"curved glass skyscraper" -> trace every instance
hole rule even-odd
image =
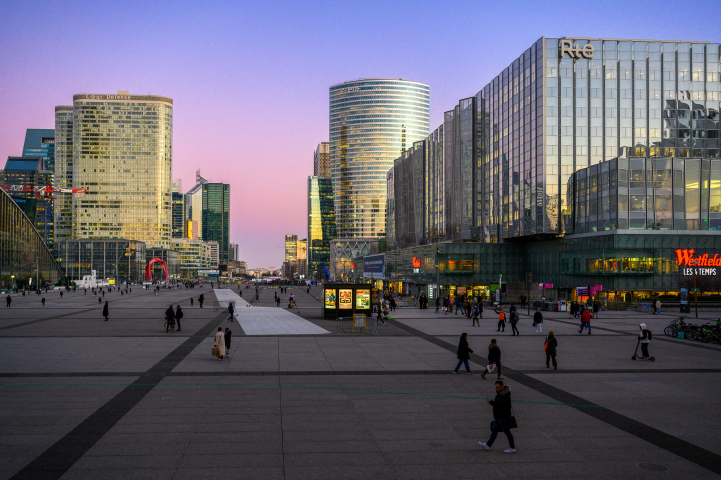
[[[331,173],[335,203],[336,219],[338,238],[385,237],[386,191],[387,173],[401,153],[412,146],[414,142],[425,139],[429,132],[429,107],[430,97],[429,86],[415,82],[390,79],[362,79],[330,86],[330,129],[329,133]]]

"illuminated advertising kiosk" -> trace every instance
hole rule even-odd
[[[349,317],[355,314],[364,314],[371,317],[374,311],[373,306],[378,303],[378,293],[368,284],[323,284],[322,316],[326,319],[335,319],[341,317]]]

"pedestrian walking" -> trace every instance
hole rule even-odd
[[[449,304],[449,297],[445,297],[442,304],[444,312],[444,315],[448,314]]]
[[[656,314],[657,315],[661,313],[661,303],[660,298],[657,298],[654,304],[655,308],[655,310],[654,314]]]
[[[525,295],[521,295],[520,299],[521,307],[521,308],[525,308],[526,303],[526,299]]]
[[[232,331],[228,328],[226,326],[224,333],[224,339],[226,350],[226,356],[229,357],[231,342]]]
[[[516,427],[516,423],[512,408],[510,386],[505,386],[503,381],[495,381],[496,396],[494,400],[486,399],[488,404],[493,405],[493,412],[494,420],[492,423],[492,430],[490,438],[487,442],[478,442],[486,450],[490,450],[499,432],[504,432],[507,437],[509,444],[509,448],[503,451],[506,453],[516,453],[515,444],[511,429]]]
[[[511,309],[512,310],[510,314],[510,323],[512,330],[512,336],[516,336],[520,334],[517,328],[517,324],[519,320],[519,315],[514,306],[512,306]]]
[[[488,348],[488,359],[489,365],[495,365],[495,370],[497,371],[498,379],[501,380],[503,379],[502,375],[501,356],[501,351],[497,344],[496,339],[492,339],[490,344]],[[481,377],[485,380],[485,375],[493,370],[493,367],[490,371],[487,367],[481,375]]]
[[[481,318],[482,320],[483,316],[482,315],[484,311],[484,309],[482,301],[478,303],[479,314],[479,318]]]
[[[588,333],[590,336],[591,332],[591,324],[590,326],[591,316],[589,309],[585,309],[582,314],[581,319],[581,327],[578,333],[582,333],[584,328],[588,328]]]
[[[60,298],[64,297],[63,296],[63,292],[61,289],[59,293],[60,293]]]
[[[42,305],[43,307],[45,306],[45,302],[46,300],[44,296],[43,296],[41,300]]]
[[[478,305],[477,304],[473,306],[472,313],[472,326],[476,326],[480,327],[479,316],[480,314],[478,309]]]
[[[557,368],[557,363],[556,359],[557,351],[557,341],[553,332],[549,331],[548,335],[545,341],[544,349],[546,356],[546,368],[550,368],[549,366],[549,362],[551,359],[555,371]]]
[[[218,354],[216,360],[221,361],[226,354],[225,339],[222,327],[218,327],[218,331],[215,337],[215,346],[218,350]]]
[[[646,359],[650,358],[648,349],[650,342],[652,339],[652,334],[647,328],[645,323],[639,324],[641,333],[638,338],[640,342],[642,351],[642,358]]]
[[[180,332],[181,330],[181,324],[180,320],[183,318],[184,314],[182,310],[181,309],[180,305],[177,305],[175,313],[175,318],[177,325],[177,331]]]
[[[234,318],[234,308],[233,303],[231,300],[228,305],[229,318],[228,319],[229,322],[232,322]]]
[[[198,299],[200,308],[203,308],[204,296],[204,294],[201,294]]]
[[[190,304],[192,308],[194,300],[192,296],[190,299]]]
[[[592,308],[593,310],[593,317],[594,319],[598,318],[598,313],[600,309],[600,304],[597,302],[593,302]]]
[[[437,295],[435,301],[436,310],[435,308],[435,313],[438,313],[440,309],[441,301],[440,303],[440,299]]]
[[[165,312],[165,318],[167,322],[166,327],[166,334],[170,331],[175,332],[175,318],[174,311],[172,307],[172,305],[171,304]]]
[[[276,302],[276,306],[279,307],[279,306],[281,302],[281,301],[280,297],[276,297],[275,302]]]
[[[499,320],[498,324],[497,331],[505,331],[505,313],[503,309],[501,308],[499,315]]]
[[[102,299],[99,295],[98,297],[98,302],[99,304],[102,303]]]
[[[391,311],[395,311],[397,306],[395,298],[391,295],[389,300],[390,310]]]
[[[462,333],[460,338],[458,347],[457,352],[457,356],[458,362],[455,368],[452,373],[457,374],[460,367],[464,363],[467,375],[472,375],[469,363],[470,353],[474,352],[469,348],[467,338],[467,333]]]
[[[536,333],[542,333],[542,329],[543,317],[539,307],[534,314],[534,317],[533,324],[536,328]]]

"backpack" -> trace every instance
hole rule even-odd
[[[647,336],[649,341],[653,340],[652,339],[652,334],[650,330],[646,329],[645,332],[647,332]]]

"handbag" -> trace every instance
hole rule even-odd
[[[219,351],[218,347],[215,347],[215,345],[212,349],[212,355],[215,356],[219,356]]]
[[[544,344],[543,351],[545,352],[547,350],[548,344],[548,340],[547,338]]]
[[[516,420],[514,416],[511,417],[503,420],[501,424],[502,428],[498,430],[499,433],[504,432],[506,428],[510,429],[517,428],[517,424]],[[494,424],[495,420],[494,420],[490,422],[490,430],[493,431]]]

